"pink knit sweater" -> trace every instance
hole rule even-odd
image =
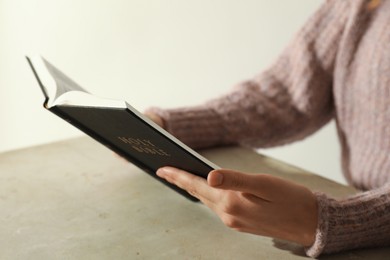
[[[236,143],[258,147],[269,147],[289,143],[310,135],[332,119],[336,120],[342,151],[342,165],[345,176],[352,185],[366,191],[342,200],[335,200],[323,194],[316,193],[319,205],[319,218],[315,244],[306,251],[309,256],[315,257],[322,253],[329,253],[356,248],[390,245],[390,187],[389,183],[390,177],[390,1],[384,0],[374,10],[367,8],[368,0],[331,0],[324,3],[299,32],[283,53],[271,67],[254,78],[237,85],[234,89],[224,96],[214,99],[200,106],[166,110],[154,109],[163,119],[169,131],[189,145],[196,148]]]

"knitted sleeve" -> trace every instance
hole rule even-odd
[[[333,253],[351,249],[384,246],[388,246],[390,242],[390,183],[380,188],[358,194],[342,200],[335,200],[322,193],[316,193],[319,207],[319,221],[317,229],[315,242],[311,247],[306,249],[307,256],[316,257],[323,253]]]
[[[160,115],[164,120],[166,129],[191,147],[197,148],[236,143],[254,147],[268,147],[283,144],[301,139],[317,130],[331,119],[333,115],[332,84],[333,69],[339,41],[348,16],[348,1],[326,1],[305,24],[285,50],[271,67],[255,77],[239,84],[224,96],[211,100],[200,106],[166,110],[154,108],[148,110]]]

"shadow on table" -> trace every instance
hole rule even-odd
[[[342,260],[349,259],[353,260],[360,259],[373,259],[377,260],[386,259],[390,259],[390,248],[389,247],[385,248],[364,249],[348,251],[335,254],[327,255],[320,256],[319,259],[330,260]],[[273,239],[274,247],[282,250],[289,251],[291,254],[304,257],[306,255],[304,249],[301,245],[286,241],[277,239]]]

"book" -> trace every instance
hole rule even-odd
[[[124,101],[98,97],[90,93],[43,58],[39,56],[26,57],[45,97],[44,107],[121,156],[147,173],[151,176],[192,201],[197,201],[197,199],[181,189],[156,176],[157,169],[164,166],[171,166],[185,170],[206,179],[210,171],[219,167],[190,148]]]

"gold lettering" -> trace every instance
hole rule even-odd
[[[143,148],[143,149],[145,153],[154,154],[156,154],[156,151],[153,149],[146,147]]]
[[[129,143],[125,137],[118,137],[118,139],[127,144],[129,144]]]
[[[149,140],[143,139],[145,140],[142,140],[150,146],[155,147],[155,145]]]
[[[151,140],[145,139],[126,137],[122,137],[118,136],[117,138],[122,142],[129,145],[136,151],[140,153],[142,153],[154,155],[167,156],[171,156],[170,154],[166,152],[162,149],[155,145]]]
[[[160,149],[159,150],[161,153],[161,155],[168,156],[170,156],[170,154],[166,153],[164,150]]]
[[[143,152],[142,148],[141,148],[137,146],[132,145],[132,148],[139,152]]]

